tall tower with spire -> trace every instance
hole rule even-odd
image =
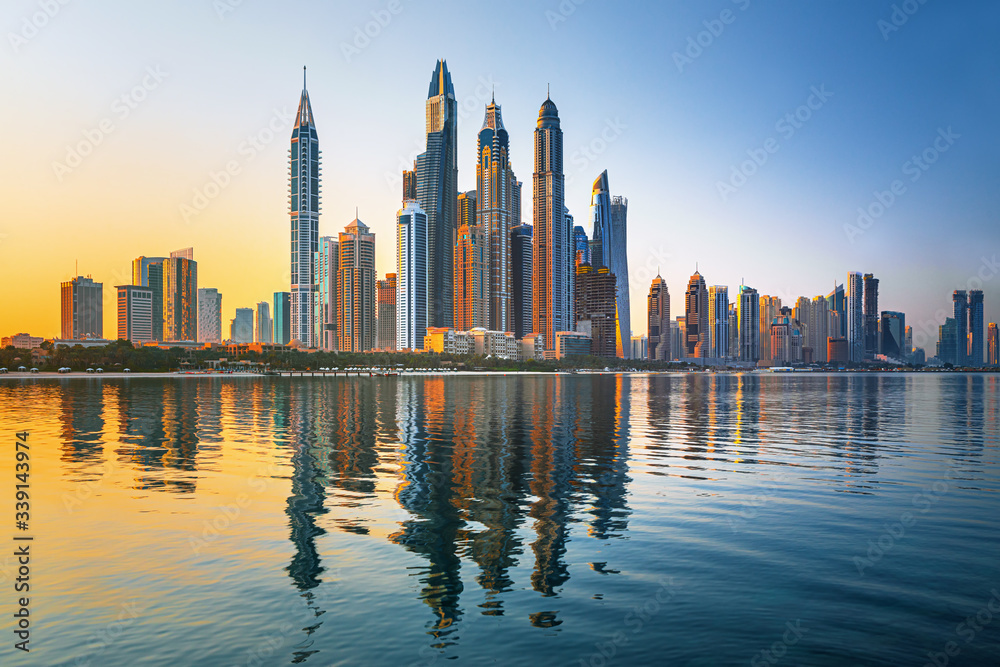
[[[292,339],[310,347],[317,347],[320,342],[316,325],[314,292],[318,291],[315,262],[319,239],[320,189],[320,155],[318,138],[306,85],[306,71],[303,67],[303,88],[291,138],[290,159],[291,272],[290,333]]]
[[[453,281],[453,256],[457,223],[457,105],[453,84],[445,60],[439,60],[432,76],[426,103],[426,151],[418,156],[416,168],[416,197],[427,218],[427,326],[440,327],[453,327],[454,286]]]
[[[557,108],[548,95],[540,109],[534,135],[533,220],[535,240],[533,250],[533,313],[532,332],[543,333],[546,349],[554,349],[556,331],[572,331],[575,327],[571,289],[574,272],[569,227],[566,223],[565,184],[563,165],[563,137]]]
[[[477,183],[478,187],[477,218],[486,231],[489,249],[488,262],[489,297],[487,317],[489,329],[497,331],[513,331],[511,290],[512,280],[509,249],[511,224],[515,202],[514,193],[517,183],[510,165],[509,137],[501,119],[501,107],[495,103],[495,97],[487,107],[484,122],[478,136]]]

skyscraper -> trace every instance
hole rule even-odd
[[[235,317],[231,320],[229,340],[234,343],[248,343],[252,342],[254,331],[254,312],[252,308],[237,308],[235,312]]]
[[[417,200],[426,217],[426,265],[428,289],[427,320],[425,326],[448,327],[453,326],[453,252],[457,227],[457,104],[452,80],[445,61],[439,60],[432,75],[425,106],[426,130],[426,151],[417,157]]]
[[[337,278],[337,328],[338,350],[345,352],[362,352],[372,349],[374,343],[375,293],[376,274],[375,269],[375,236],[363,222],[356,218],[339,235],[339,266]]]
[[[488,298],[488,258],[489,248],[485,232],[482,226],[474,224],[463,224],[458,229],[455,250],[454,268],[455,272],[454,284],[455,290],[454,325],[457,330],[467,331],[473,328],[487,326]]]
[[[532,333],[533,317],[533,226],[528,224],[520,224],[511,229],[511,259],[513,331],[517,339],[521,339],[527,334]]]
[[[423,349],[424,338],[428,324],[428,306],[429,280],[427,267],[428,255],[427,225],[428,217],[416,201],[409,201],[397,214],[397,268],[396,335],[399,349]]]
[[[589,239],[585,230],[582,226],[574,226],[574,245],[575,263],[591,263]]]
[[[764,362],[769,362],[772,360],[773,352],[770,345],[771,341],[770,331],[771,325],[776,317],[778,317],[781,307],[781,298],[765,295],[760,297],[759,308],[759,347],[758,360]]]
[[[118,296],[118,315],[117,338],[139,344],[152,341],[152,291],[147,287],[132,285],[122,285],[116,287]]]
[[[577,267],[575,296],[577,301],[575,309],[578,320],[577,331],[589,333],[592,342],[591,353],[595,356],[610,358],[618,356],[616,346],[615,305],[615,276],[605,267],[601,267],[596,270],[588,264],[582,263]]]
[[[489,329],[496,331],[511,331],[511,279],[509,249],[510,232],[514,201],[513,188],[516,183],[510,163],[508,131],[503,126],[500,107],[494,100],[486,108],[485,119],[477,139],[477,223],[483,225],[488,240],[489,250],[488,262],[489,276],[487,317],[489,322]],[[540,232],[536,220],[535,233]]]
[[[998,340],[998,323],[989,323],[987,333],[987,364],[991,367],[995,367],[1000,366],[1000,340]]]
[[[672,359],[671,353],[670,320],[670,297],[667,285],[659,274],[653,279],[647,299],[648,337],[647,353],[650,360],[668,361]]]
[[[810,307],[806,323],[808,340],[807,345],[813,352],[813,361],[821,363],[827,362],[828,343],[827,339],[835,334],[830,331],[830,318],[829,303],[827,299],[821,295],[813,298]],[[839,337],[839,324],[835,337]]]
[[[198,328],[197,341],[207,343],[222,343],[221,294],[216,288],[198,288]]]
[[[709,331],[710,337],[709,350],[709,356],[714,358],[725,359],[730,356],[729,345],[729,311],[728,290],[727,286],[714,285],[709,288],[708,299],[709,303],[708,308]]]
[[[968,353],[969,327],[969,303],[967,291],[957,289],[953,294],[953,302],[955,326],[955,340],[954,357],[952,363],[957,366],[965,366],[969,364]]]
[[[290,312],[291,293],[280,291],[273,294],[273,305],[274,313],[273,318],[274,342],[283,345],[287,345],[291,339]]]
[[[273,343],[273,325],[268,302],[263,301],[256,304],[255,331],[255,342],[264,343]]]
[[[605,170],[594,182],[592,188],[591,215],[592,229],[591,254],[592,264],[597,267],[610,267],[611,259],[611,245],[613,240],[611,210],[611,199],[607,171]]]
[[[319,240],[314,260],[315,273],[314,310],[316,339],[318,348],[328,351],[337,351],[337,313],[336,309],[337,287],[337,278],[339,271],[339,242],[335,236],[323,236]]]
[[[685,345],[685,356],[691,358],[704,358],[710,355],[709,347],[710,334],[709,323],[709,299],[705,281],[697,270],[690,278],[685,296],[685,320],[686,324]]]
[[[466,225],[474,225],[478,224],[477,215],[477,190],[471,190],[465,192],[459,193],[457,197],[457,228]]]
[[[78,276],[69,281],[61,283],[61,338],[66,339],[82,339],[88,336],[103,338],[103,283],[94,282],[91,277]]]
[[[397,350],[396,322],[397,316],[397,273],[387,273],[384,280],[377,281],[378,319],[377,348],[384,350]]]
[[[984,359],[984,333],[985,329],[984,296],[982,290],[970,290],[969,295],[969,324],[970,328],[969,339],[969,364],[974,367],[982,367]]]
[[[627,248],[627,216],[628,200],[624,197],[616,196],[612,198],[610,207],[612,236],[610,246],[609,269],[616,278],[616,345],[619,358],[629,358],[631,350],[630,340],[631,336],[630,290]]]
[[[760,299],[756,290],[741,284],[739,289],[737,313],[739,349],[739,357],[740,361],[755,362],[759,360],[759,318]]]
[[[881,339],[879,344],[880,354],[890,358],[902,361],[906,358],[904,335],[906,329],[904,313],[892,311],[882,311],[879,326],[879,334]]]
[[[521,326],[543,335],[546,349],[555,349],[555,332],[575,330],[575,321],[571,282],[576,280],[575,268],[568,261],[571,241],[567,235],[563,149],[563,134],[556,104],[548,96],[540,108],[534,135],[533,211],[533,281],[530,325],[526,320]]]
[[[318,138],[306,85],[305,72],[303,67],[303,88],[291,137],[290,164],[291,267],[291,305],[290,309],[291,337],[307,347],[317,347],[319,343],[316,325],[314,292],[317,288],[315,280],[315,254],[318,249],[319,233],[320,195],[320,154]]]
[[[879,280],[871,274],[865,274],[863,278],[864,298],[864,332],[865,358],[871,359],[880,352],[879,347],[879,321],[878,292]]]
[[[402,174],[403,178],[403,184],[402,201],[417,200],[417,176],[416,163],[413,170],[404,170]]]
[[[197,262],[190,258],[190,252],[182,251],[182,253],[173,254],[162,262],[163,272],[163,341],[196,341],[198,320],[197,289]]]
[[[141,256],[133,260],[132,270],[133,270],[132,284],[138,286],[149,287],[152,293],[152,341],[164,341],[163,332],[163,271],[162,262],[167,258],[163,257],[149,257]]]
[[[864,314],[863,307],[863,278],[861,272],[850,272],[848,276],[845,298],[845,310],[848,347],[848,360],[859,364],[864,358],[865,348]]]
[[[829,312],[838,314],[833,319],[837,319],[838,327],[836,331],[831,330],[829,333],[830,337],[837,337],[846,338],[847,334],[846,299],[844,286],[835,284],[835,288],[826,298]]]

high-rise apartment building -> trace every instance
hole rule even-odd
[[[487,316],[490,330],[507,332],[511,330],[511,280],[509,244],[515,201],[514,191],[517,185],[510,163],[509,135],[502,122],[501,107],[494,100],[487,106],[484,122],[477,139],[477,223],[483,226],[489,247],[488,262],[489,279]],[[535,229],[536,235],[541,233],[536,219]]]
[[[665,281],[659,274],[653,279],[647,299],[648,337],[647,351],[649,360],[672,361],[670,327],[671,320],[670,309],[670,295]]]
[[[574,265],[580,263],[591,263],[589,239],[585,230],[582,226],[574,226]]]
[[[828,362],[828,338],[835,332],[831,332],[830,321],[829,301],[824,296],[815,296],[811,302],[806,321],[807,339],[806,346],[812,349],[813,361],[821,363]],[[835,336],[839,338],[839,322]]]
[[[322,236],[319,240],[314,259],[315,281],[313,314],[316,319],[313,329],[316,333],[317,347],[327,351],[336,351],[338,342],[337,337],[337,278],[339,271],[339,240],[332,236]]]
[[[844,286],[835,284],[834,290],[826,296],[828,311],[832,314],[836,314],[831,316],[831,322],[835,319],[839,328],[836,330],[830,330],[830,336],[834,337],[847,338],[846,296]]]
[[[565,182],[563,156],[563,137],[557,107],[548,97],[540,108],[534,135],[533,204],[532,312],[529,320],[522,322],[522,327],[543,335],[546,349],[555,349],[555,332],[575,330],[573,293],[576,265],[569,261],[573,240],[569,237],[565,203]]]
[[[222,311],[221,304],[222,294],[215,288],[198,288],[198,326],[197,341],[205,343],[222,343]]]
[[[615,314],[616,277],[605,267],[601,267],[596,270],[588,264],[582,264],[577,268],[575,293],[576,297],[577,330],[590,335],[592,343],[590,352],[595,356],[613,358],[617,356]]]
[[[863,275],[859,272],[852,272],[848,274],[847,286],[845,294],[845,306],[846,328],[848,347],[848,360],[857,363],[863,361],[865,352],[865,338],[863,300]]]
[[[737,311],[739,346],[739,357],[740,361],[757,362],[759,358],[760,346],[759,340],[760,334],[760,298],[757,291],[742,284],[739,289]]]
[[[889,358],[904,361],[908,353],[905,348],[904,338],[906,327],[904,314],[896,311],[882,311],[879,326],[879,334],[881,339],[879,343],[879,353]]]
[[[510,242],[511,258],[513,330],[516,338],[520,339],[532,332],[533,318],[533,229],[531,224],[521,224],[512,228]]]
[[[728,290],[727,286],[714,285],[709,287],[708,300],[709,344],[709,356],[714,358],[725,359],[730,356],[729,345],[729,309]]]
[[[758,360],[762,362],[770,362],[772,359],[770,328],[775,318],[779,315],[781,308],[781,299],[777,297],[765,295],[760,297],[759,310],[759,337],[758,335],[759,345]]]
[[[1000,366],[1000,348],[997,347],[1000,343],[998,339],[998,323],[989,323],[987,331],[987,364],[991,367],[996,367]]]
[[[410,201],[397,214],[397,269],[396,328],[397,344],[400,349],[423,349],[428,322],[429,284],[427,265],[428,258],[427,243],[427,215],[417,202]]]
[[[690,278],[685,295],[685,313],[686,331],[684,356],[690,358],[704,358],[709,356],[710,329],[709,322],[709,301],[708,292],[704,278],[697,271]]]
[[[864,353],[866,359],[871,359],[880,353],[879,344],[879,319],[878,292],[879,280],[872,274],[864,274],[863,279],[864,301],[863,325],[864,329]]]
[[[255,325],[255,329],[254,342],[263,343],[273,343],[273,323],[270,314],[270,306],[268,302],[263,301],[256,304]]]
[[[196,341],[198,324],[197,281],[197,262],[191,259],[191,249],[186,249],[163,260],[162,264],[163,278],[163,341]]]
[[[278,291],[273,293],[273,321],[274,343],[282,345],[287,345],[291,340],[291,324],[290,320],[291,306],[291,292]]]
[[[118,303],[117,338],[140,344],[152,341],[152,290],[147,287],[132,285],[117,286]]]
[[[163,330],[163,268],[162,263],[167,257],[151,257],[141,256],[133,260],[132,269],[133,274],[132,285],[147,287],[152,291],[152,341],[164,341]]]
[[[489,273],[488,272],[489,247],[486,233],[481,225],[460,225],[457,235],[454,264],[455,305],[454,310],[455,330],[466,331],[479,327],[487,327]]]
[[[397,342],[396,323],[397,317],[397,273],[387,273],[384,280],[377,281],[378,316],[377,321],[378,325],[377,340],[377,349],[388,350],[397,350]]]
[[[317,320],[314,311],[316,300],[313,293],[317,288],[315,277],[315,261],[319,240],[320,193],[320,170],[321,154],[310,101],[306,86],[304,67],[303,78],[303,88],[291,138],[290,163],[291,270],[290,336],[306,347],[318,347],[320,338],[315,328]]]
[[[337,328],[338,350],[345,352],[363,352],[373,348],[375,335],[374,327],[375,311],[375,234],[357,217],[339,235],[339,266],[337,278]]]
[[[968,353],[969,327],[969,304],[968,293],[964,290],[956,290],[953,294],[953,307],[955,326],[955,337],[954,358],[950,361],[957,366],[965,366],[969,364]]]
[[[94,282],[91,277],[78,276],[69,281],[61,282],[61,338],[66,339],[82,339],[88,337],[103,338],[103,283]]]
[[[458,217],[456,208],[458,203],[457,173],[457,104],[452,80],[445,61],[439,60],[432,75],[425,107],[426,131],[426,151],[417,157],[417,199],[426,219],[426,269],[428,288],[427,319],[425,326],[449,327],[453,325],[454,290],[452,265]],[[422,347],[422,334],[419,345],[408,347]]]
[[[237,308],[235,312],[235,316],[230,322],[230,331],[229,340],[233,343],[249,343],[253,342],[254,332],[254,310],[251,308]]]
[[[984,295],[982,290],[970,290],[969,295],[969,364],[974,367],[982,367],[984,363],[984,340],[985,326]]]
[[[616,322],[617,350],[619,358],[630,358],[631,321],[630,302],[630,286],[627,247],[627,219],[628,199],[621,196],[614,196],[611,201],[610,209],[611,215],[611,229],[612,237],[610,247],[611,251],[609,269],[616,277]]]

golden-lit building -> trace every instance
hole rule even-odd
[[[488,318],[488,251],[486,235],[482,226],[472,224],[459,226],[454,251],[454,325],[457,330],[467,330],[477,327],[486,327]]]
[[[374,322],[375,314],[375,236],[361,220],[355,218],[339,236],[339,265],[337,283],[337,324],[338,350],[346,352],[362,352],[373,349],[375,340]]]

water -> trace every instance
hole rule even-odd
[[[887,665],[961,664],[1000,665],[1000,612],[1000,553],[1000,382],[997,375],[923,374],[790,375],[518,376],[327,378],[3,379],[0,383],[0,423],[10,444],[1,464],[3,506],[12,512],[13,431],[29,429],[32,457],[32,652],[14,651],[10,628],[12,557],[0,558],[5,629],[0,655],[2,664],[72,665],[401,665],[460,664]]]

